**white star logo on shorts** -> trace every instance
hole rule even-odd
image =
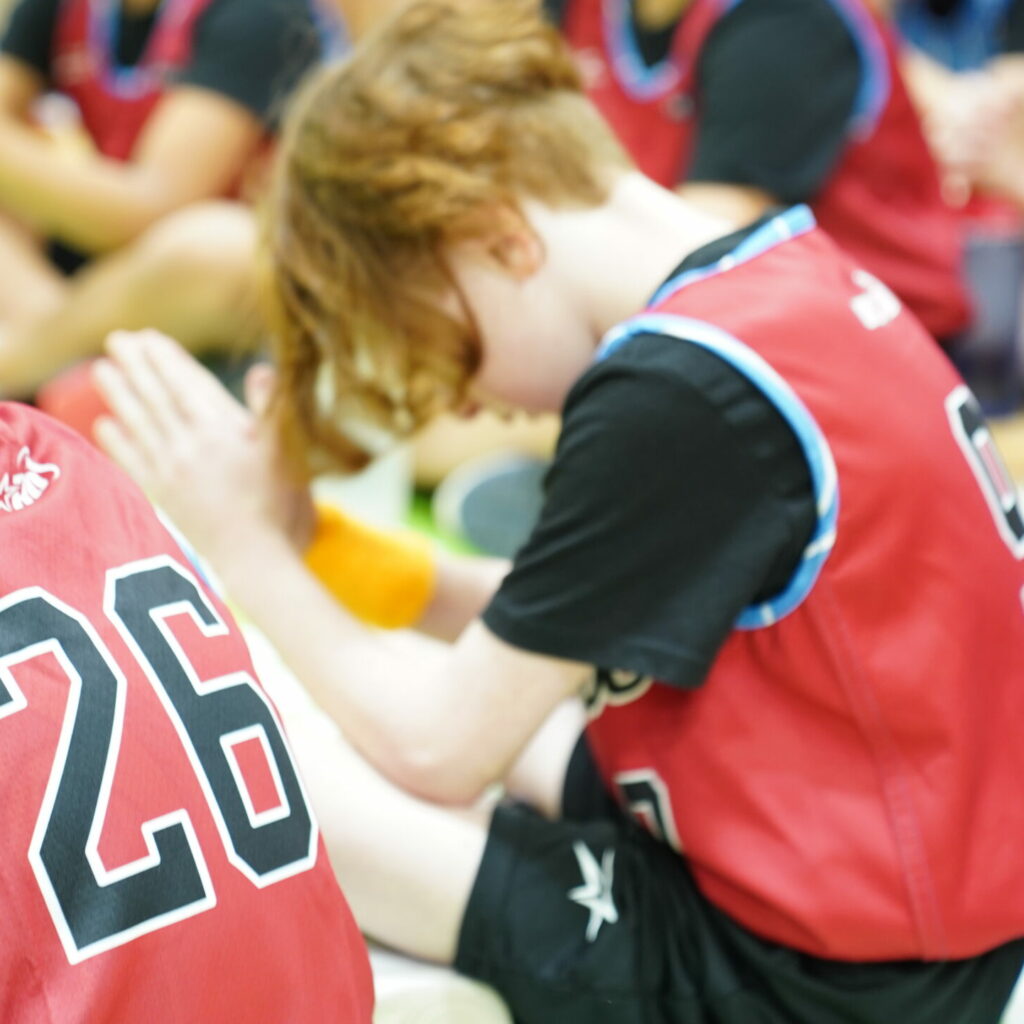
[[[615,924],[618,920],[618,912],[612,895],[615,851],[610,849],[605,851],[600,865],[585,843],[577,841],[573,847],[585,883],[569,891],[568,898],[590,911],[586,935],[588,942],[594,942],[603,923]]]

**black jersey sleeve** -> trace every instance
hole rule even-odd
[[[814,526],[814,505],[807,465],[792,430],[758,390],[720,358],[690,343],[644,334],[584,375],[570,394],[540,520],[483,617],[490,630],[509,643],[531,651],[654,676],[681,686],[697,686],[743,607],[779,591],[790,578]]]
[[[1003,48],[1006,53],[1024,53],[1024,0],[1012,0],[1008,9],[1003,39]]]
[[[58,0],[19,0],[10,13],[8,22],[0,40],[0,52],[21,61],[36,70],[47,79],[49,78],[53,32],[57,16]]]
[[[192,61],[175,78],[180,83],[206,88],[235,100],[265,122],[275,123],[285,98],[303,74],[318,61],[322,49],[321,40],[312,11],[312,0],[215,0],[197,22]]]
[[[700,54],[697,71],[698,130],[688,180],[758,187],[784,204],[811,200],[822,188],[843,150],[860,85],[862,69],[855,40],[829,0],[745,0],[722,18],[711,33]]]

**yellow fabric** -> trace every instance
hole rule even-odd
[[[317,504],[317,525],[313,539],[305,554],[305,564],[340,603],[362,621],[386,629],[411,627],[420,620],[434,593],[436,573],[434,560],[427,539],[411,535],[385,532],[354,520],[332,506]]]

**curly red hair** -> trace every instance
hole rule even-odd
[[[440,254],[444,244],[482,231],[489,209],[531,198],[555,205],[597,205],[606,198],[614,175],[630,166],[628,158],[582,93],[574,60],[555,29],[543,19],[536,0],[424,0],[409,5],[365,38],[346,61],[316,71],[297,96],[286,119],[265,217],[266,294],[279,372],[279,400],[285,426],[298,452],[327,451],[348,467],[364,458],[344,425],[352,419],[371,420],[395,435],[407,435],[439,411],[456,407],[481,360],[480,346],[471,327],[441,312],[438,299],[452,287]]]

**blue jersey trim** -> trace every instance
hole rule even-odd
[[[918,0],[905,0],[895,8],[895,21],[904,39],[954,71],[978,71],[1001,52],[1000,34],[1014,0],[968,0],[942,17],[934,15]]]
[[[92,52],[103,61],[102,78],[106,89],[112,94],[127,100],[134,100],[163,85],[160,73],[147,63],[148,52],[158,32],[167,28],[161,23],[183,18],[187,11],[185,0],[161,0],[156,9],[152,29],[138,64],[131,66],[121,65],[117,58],[122,16],[120,0],[90,0],[88,33]],[[320,44],[321,58],[340,57],[350,47],[341,17],[335,17],[322,0],[307,0],[309,13],[314,25]]]
[[[877,26],[868,12],[861,6],[848,0],[828,0],[838,15],[845,23],[852,36],[862,63],[862,80],[855,102],[851,123],[852,135],[863,139],[872,133],[880,120],[891,94],[892,84],[888,55]]]
[[[90,0],[88,7],[89,22],[88,32],[92,53],[102,62],[101,77],[107,90],[114,95],[130,100],[138,99],[159,85],[160,77],[146,62],[149,50],[161,26],[162,19],[181,18],[185,4],[171,0],[161,0],[154,13],[153,26],[138,65],[126,66],[118,63],[117,52],[121,28],[121,6],[119,0]]]
[[[598,360],[606,358],[638,334],[651,333],[666,335],[697,345],[716,354],[741,373],[769,399],[791,427],[803,450],[809,468],[817,510],[817,524],[800,563],[784,590],[768,601],[746,608],[735,622],[736,629],[751,630],[771,626],[795,610],[810,594],[835,544],[839,506],[838,476],[833,455],[825,437],[813,416],[793,389],[758,353],[729,333],[704,321],[662,313],[642,313],[609,332],[603,340],[597,355]]]
[[[728,270],[753,259],[783,242],[804,234],[816,227],[816,222],[812,212],[806,205],[799,205],[789,209],[770,220],[748,236],[733,250],[711,265],[682,272],[668,281],[655,294],[647,305],[656,307],[684,287]]]
[[[322,0],[307,0],[309,10],[320,44],[321,58],[329,60],[339,58],[349,52],[351,45],[346,26],[340,14]]]
[[[665,95],[681,81],[682,71],[670,56],[653,66],[648,66],[642,57],[633,31],[630,0],[602,0],[604,30],[612,63],[617,79],[630,96],[637,100],[644,101],[654,100]]]
[[[226,600],[226,592],[220,580],[212,570],[173,522],[161,509],[153,507],[156,516],[162,526],[176,543],[194,571],[206,586],[222,600]]]

